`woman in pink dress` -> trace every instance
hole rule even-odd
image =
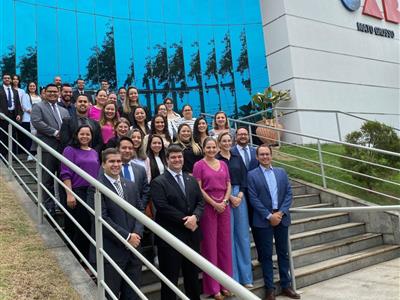
[[[104,145],[106,145],[108,141],[116,135],[115,130],[115,126],[118,120],[117,114],[117,108],[115,103],[111,101],[108,101],[103,108],[99,124],[101,128],[101,131]]]
[[[200,225],[203,235],[203,239],[201,245],[201,252],[203,256],[227,274],[232,277],[232,252],[229,199],[231,191],[230,177],[227,165],[222,161],[217,160],[215,157],[217,153],[217,143],[211,136],[204,140],[203,146],[204,158],[194,164],[193,175],[197,180],[199,184],[206,203],[203,215],[200,221]],[[222,286],[215,280],[207,274],[203,272],[203,293],[213,295],[214,299],[222,299],[226,296],[230,296],[232,294]]]
[[[103,89],[102,91],[101,89],[96,92],[96,103],[95,105],[90,107],[88,112],[88,116],[89,118],[99,122],[101,117],[101,113],[103,108],[107,101],[107,94]]]

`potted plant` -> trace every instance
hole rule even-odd
[[[277,91],[272,89],[272,87],[268,87],[263,93],[258,93],[252,96],[252,101],[257,110],[264,111],[262,114],[262,120],[256,123],[276,128],[284,128],[278,121],[274,114],[274,110],[278,103],[282,101],[290,101],[291,99],[290,90],[283,90]],[[264,143],[276,145],[281,137],[281,134],[277,130],[266,128],[261,127],[257,127],[256,132],[259,139]]]

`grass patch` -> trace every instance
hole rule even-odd
[[[13,194],[9,189],[4,180],[0,176],[0,260],[1,264],[0,271],[0,299],[80,299],[79,295],[72,287],[64,274],[59,268],[56,260],[49,251],[45,249],[43,242],[35,229],[34,225],[25,213]]]
[[[279,150],[274,152],[274,160],[278,166],[284,167],[288,173],[290,177],[299,179],[322,186],[322,177],[309,173],[304,172],[304,170],[320,174],[321,170],[318,164],[300,159],[305,158],[314,161],[319,162],[319,158],[316,145],[306,145],[307,149],[295,146],[282,146]],[[380,205],[398,205],[399,201],[380,195],[328,179],[326,179],[327,187]],[[339,157],[329,154],[330,153],[344,155],[344,148],[342,145],[324,144],[321,149],[327,153],[323,153],[323,160],[325,164],[341,167]],[[336,169],[332,167],[325,166],[325,175],[345,182],[367,188],[365,184],[359,182],[352,178],[351,173]],[[400,198],[400,187],[393,184],[376,181],[374,187],[374,191],[386,194]],[[400,172],[388,179],[400,184]],[[302,169],[300,170],[288,166],[288,165]],[[292,157],[297,156],[302,158]]]

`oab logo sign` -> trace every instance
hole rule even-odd
[[[369,0],[365,0],[363,9],[362,14],[370,16],[379,19],[384,19],[388,22],[399,24],[400,22],[400,17],[399,4],[398,0]],[[361,5],[361,0],[341,0],[343,4],[347,9],[351,11],[355,11],[359,9]],[[383,16],[381,10],[378,5],[378,1],[381,1],[383,9],[384,14]]]

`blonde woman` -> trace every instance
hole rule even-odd
[[[193,173],[193,167],[195,163],[203,158],[202,147],[194,141],[192,131],[188,124],[182,124],[178,127],[178,131],[176,144],[179,144],[183,148],[184,162],[182,170],[191,174]]]

